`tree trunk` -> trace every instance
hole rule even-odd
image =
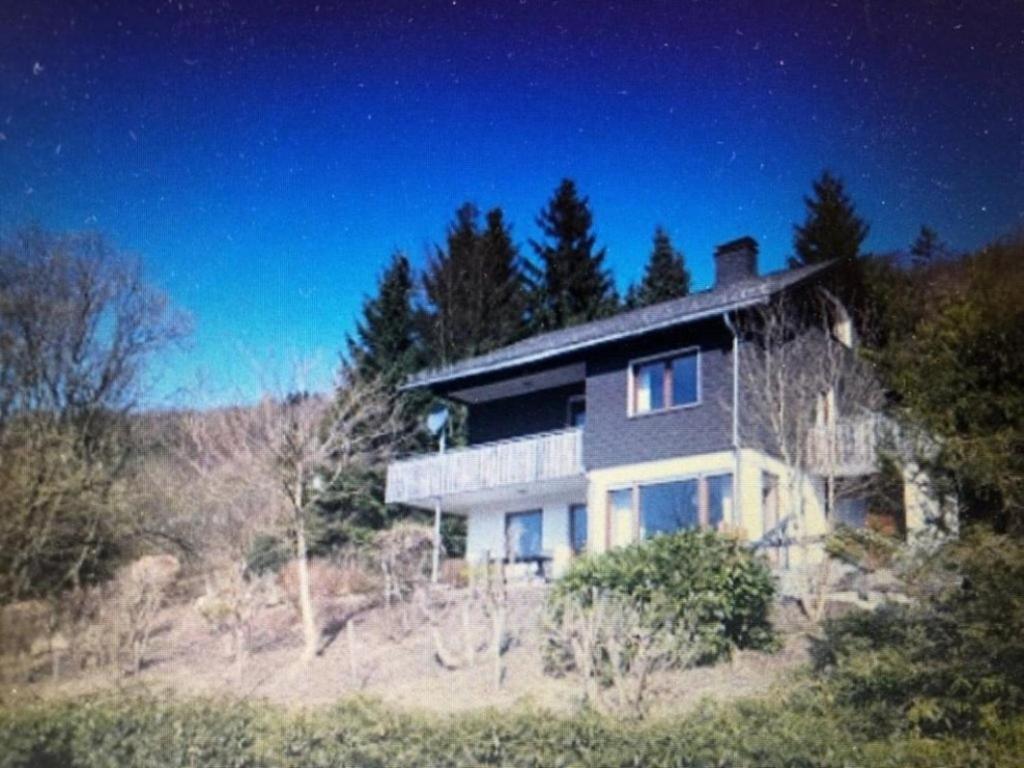
[[[305,527],[300,517],[297,517],[296,534],[296,545],[297,565],[299,581],[299,600],[304,640],[303,663],[310,662],[317,653],[318,639],[318,634],[311,592],[305,531]]]
[[[308,663],[316,655],[319,638],[311,592],[305,525],[303,517],[303,493],[300,472],[296,483],[294,503],[295,511],[296,556],[299,586],[299,601],[304,640],[304,648],[301,662]]]

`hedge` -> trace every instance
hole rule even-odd
[[[348,766],[368,768],[504,766],[531,768],[567,766],[676,768],[695,767],[821,768],[859,766],[1017,766],[1024,742],[1024,720],[1011,721],[986,741],[921,738],[858,743],[844,730],[841,719],[822,706],[823,697],[794,697],[786,704],[757,700],[729,706],[706,705],[680,719],[627,725],[586,712],[570,719],[539,711],[485,712],[449,718],[401,713],[367,701],[351,701],[331,708],[296,712],[271,705],[218,701],[172,701],[127,697],[39,704],[16,710],[0,710],[0,768],[192,768],[196,766],[243,768],[320,768]]]

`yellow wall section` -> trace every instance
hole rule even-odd
[[[637,521],[609,520],[608,492],[620,488],[628,488],[638,484],[724,473],[736,474],[735,454],[731,451],[719,452],[596,470],[588,473],[588,549],[592,552],[605,551],[609,538],[608,526],[610,521],[613,527],[611,539],[614,546],[636,539]],[[738,479],[734,477],[734,504],[738,503],[736,521],[726,519],[731,528],[738,522],[741,536],[748,540],[759,539],[764,533],[762,513],[762,473],[767,471],[779,477],[779,513],[782,518],[797,508],[791,502],[794,493],[801,492],[803,497],[803,535],[814,535],[825,532],[827,528],[820,494],[813,481],[806,479],[797,490],[784,464],[756,450],[744,449],[740,452]]]
[[[588,472],[588,544],[591,552],[601,552],[607,548],[608,536],[608,492],[617,488],[630,487],[634,484],[663,480],[678,479],[706,474],[719,474],[734,471],[734,453],[728,451],[621,466]],[[615,524],[613,543],[617,545],[634,540],[636,533],[636,521],[630,521],[628,526],[620,519]]]

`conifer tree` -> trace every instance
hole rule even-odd
[[[400,392],[399,388],[408,376],[423,366],[426,362],[414,300],[416,285],[415,275],[407,256],[396,251],[378,281],[376,294],[363,300],[361,319],[357,322],[355,333],[346,338],[347,354],[342,366],[356,379],[380,382],[400,421],[394,448],[398,454],[426,449],[429,440],[424,425],[425,415],[433,401],[430,395],[421,391]],[[350,468],[340,475],[319,496],[310,521],[310,554],[325,554],[352,539],[360,529],[377,528],[384,524],[389,514],[384,503],[384,481],[386,466]],[[371,432],[375,425],[366,423],[365,428]],[[339,389],[339,399],[345,394]]]
[[[377,294],[364,300],[361,320],[357,322],[355,335],[347,338],[349,365],[353,365],[364,378],[383,376],[387,383],[397,388],[403,379],[422,365],[424,354],[417,330],[416,314],[414,306],[415,278],[408,258],[403,253],[397,252],[392,255],[389,265],[378,281]]]
[[[805,198],[806,214],[804,224],[795,226],[794,247],[797,256],[789,261],[792,266],[810,265],[835,260],[827,285],[855,314],[862,308],[865,300],[864,273],[860,248],[869,230],[868,224],[857,214],[854,204],[846,192],[843,181],[827,170],[813,183],[813,195]]]
[[[641,283],[637,286],[631,286],[625,302],[628,309],[637,308],[685,296],[690,292],[690,274],[686,268],[683,253],[674,248],[667,232],[660,225],[655,231],[653,238],[653,247]]]
[[[813,264],[834,259],[844,262],[855,260],[860,256],[860,248],[870,228],[856,212],[854,204],[846,193],[842,180],[825,170],[813,184],[813,196],[803,198],[807,211],[804,224],[795,226],[794,248],[799,264]]]
[[[445,247],[436,249],[428,264],[423,280],[428,305],[426,312],[426,332],[433,361],[441,364],[488,351],[518,338],[523,333],[526,299],[524,278],[518,254],[499,208],[487,212],[485,229],[480,230],[478,209],[468,202],[457,210],[455,219],[448,229]]]
[[[943,257],[946,253],[946,247],[934,229],[925,225],[922,225],[916,238],[910,249],[912,264],[916,267],[924,267]]]
[[[595,250],[596,239],[592,231],[593,220],[587,198],[580,196],[573,180],[564,179],[536,221],[545,236],[545,241],[531,243],[540,260],[532,291],[532,323],[535,330],[550,330],[585,322],[612,314],[618,309],[618,301],[611,275],[604,266],[605,249]]]
[[[488,294],[483,303],[484,337],[476,352],[485,352],[521,338],[526,331],[527,285],[518,249],[512,240],[510,228],[505,223],[501,208],[494,208],[486,215],[486,226],[480,238],[481,260]]]

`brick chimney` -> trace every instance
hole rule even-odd
[[[714,254],[715,262],[715,279],[714,288],[719,289],[746,280],[758,277],[758,267],[757,262],[758,246],[756,240],[749,236],[745,236],[717,246]]]

